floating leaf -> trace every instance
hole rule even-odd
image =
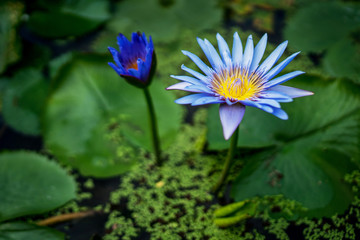
[[[9,81],[4,92],[3,101],[3,115],[6,123],[16,130],[29,135],[37,135],[41,133],[40,119],[46,100],[48,86],[39,71],[32,69],[26,69],[19,72]]]
[[[326,71],[333,76],[340,77],[346,77],[351,79],[360,84],[360,46],[355,44],[348,39],[343,39],[332,46],[328,51],[325,56],[324,61],[324,67]]]
[[[34,153],[26,152],[13,152],[0,154],[0,222],[6,220],[26,215],[43,213],[58,207],[64,204],[75,197],[76,186],[74,180],[58,165],[54,162],[49,161],[46,157]]]
[[[222,17],[222,13],[221,9],[217,7],[218,2],[213,0],[199,0],[195,1],[189,0],[175,0],[174,9],[174,13],[177,17],[177,20],[181,27],[183,27],[199,31],[206,29],[212,29],[216,26],[220,24]]]
[[[109,22],[108,27],[112,32],[116,33],[120,32],[128,36],[135,31],[140,31],[152,36],[154,40],[158,41],[165,40],[174,40],[179,33],[179,27],[177,23],[176,16],[167,8],[162,7],[156,0],[137,0],[136,2],[127,0],[118,4],[118,9],[114,19]]]
[[[108,57],[86,55],[79,56],[66,66],[59,75],[61,83],[56,92],[49,101],[45,119],[46,128],[45,133],[45,142],[47,146],[57,157],[80,170],[83,174],[104,177],[118,174],[127,171],[136,161],[137,154],[131,159],[119,157],[116,153],[117,144],[106,138],[112,130],[110,119],[114,118],[121,129],[121,133],[124,138],[122,143],[129,147],[133,145],[141,146],[151,151],[152,147],[147,108],[143,91],[129,85],[108,66]],[[158,123],[162,147],[165,148],[171,144],[179,127],[181,119],[181,107],[173,104],[174,98],[169,92],[164,91],[164,86],[155,78],[150,88],[153,97]]]
[[[340,81],[323,81],[316,77],[304,76],[290,82],[294,86],[315,92],[314,96],[296,100],[290,104],[283,104],[290,117],[288,121],[279,121],[269,116],[246,113],[244,122],[240,126],[240,146],[249,137],[253,146],[265,144],[263,137],[271,144],[277,144],[276,151],[271,151],[264,157],[255,157],[249,160],[234,184],[232,193],[236,200],[240,201],[258,195],[265,195],[282,194],[286,197],[302,203],[309,211],[308,216],[329,216],[337,212],[342,213],[352,200],[352,191],[342,180],[345,174],[358,166],[360,158],[359,150],[360,118],[360,108],[359,87]],[[257,136],[258,142],[254,141]]]
[[[330,47],[350,34],[350,32],[359,28],[360,22],[360,8],[356,8],[352,5],[348,5],[338,2],[333,1],[331,2],[319,2],[312,4],[307,7],[301,8],[289,21],[285,29],[285,38],[289,40],[294,48],[298,49],[305,52],[320,52]]]
[[[21,222],[12,222],[10,223],[5,223],[0,225],[0,239],[7,240],[37,240],[41,239],[52,240],[64,240],[65,238],[64,234],[54,229],[49,228],[45,227],[40,227],[32,224]]]
[[[219,24],[221,19],[221,10],[216,7],[216,1],[200,0],[196,1],[188,0],[177,0],[173,1],[168,4],[159,4],[160,1],[154,0],[138,0],[135,2],[129,0],[125,0],[118,4],[118,10],[115,17],[108,25],[108,29],[115,33],[120,32],[128,36],[135,31],[139,31],[144,32],[152,36],[155,41],[171,41],[176,40],[179,35],[182,28],[190,28],[197,31],[211,28],[215,25]]]
[[[110,17],[109,10],[109,6],[107,1],[97,0],[82,0],[78,1],[64,1],[64,4],[58,7],[50,8],[48,12],[40,11],[36,11],[31,14],[28,25],[30,29],[40,36],[55,38],[59,37],[78,36],[88,32],[96,28]]]

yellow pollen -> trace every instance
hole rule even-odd
[[[247,71],[243,71],[239,68],[233,68],[229,69],[225,69],[221,71],[223,72],[213,74],[211,85],[213,91],[226,99],[233,100],[245,100],[250,98],[255,97],[263,90],[263,82],[260,76],[254,73],[249,75]]]

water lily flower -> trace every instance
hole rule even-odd
[[[300,52],[295,53],[273,67],[282,55],[287,45],[287,40],[281,44],[260,64],[262,58],[267,44],[267,34],[264,35],[254,48],[252,36],[248,36],[244,51],[238,32],[233,35],[233,45],[231,53],[228,45],[221,35],[217,34],[217,38],[220,55],[211,43],[206,39],[203,40],[199,38],[197,40],[212,67],[212,68],[207,65],[196,55],[187,51],[182,51],[184,55],[188,56],[199,68],[203,73],[198,72],[183,65],[180,68],[194,76],[170,76],[176,79],[182,81],[167,88],[169,90],[182,90],[194,93],[176,100],[175,102],[179,104],[190,104],[194,106],[206,104],[220,104],[219,113],[223,129],[224,139],[229,139],[237,128],[242,120],[244,115],[246,106],[255,107],[272,114],[277,117],[284,120],[288,119],[288,115],[281,109],[280,102],[291,102],[294,98],[312,95],[312,92],[307,91],[287,86],[279,85],[303,73],[302,71],[294,71],[275,78]]]
[[[149,113],[149,120],[152,138],[153,147],[157,163],[160,167],[162,163],[160,138],[159,137],[156,117],[155,110],[151,95],[148,87],[151,82],[156,69],[156,58],[151,35],[147,41],[145,33],[134,32],[132,35],[132,41],[130,41],[121,33],[117,38],[117,42],[119,46],[120,52],[110,46],[108,48],[113,57],[115,64],[111,62],[107,63],[122,77],[129,83],[143,90]]]
[[[109,47],[108,48],[113,57],[115,64],[111,62],[108,63],[115,71],[129,83],[137,87],[144,88],[150,84],[155,71],[156,65],[156,58],[153,43],[150,35],[149,40],[148,41],[144,32],[143,34],[134,32],[132,35],[132,41],[129,41],[122,33],[117,37],[117,41],[120,51],[119,53],[115,48]]]

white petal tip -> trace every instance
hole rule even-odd
[[[225,140],[229,140],[231,136],[231,134],[227,134],[224,132],[223,131],[224,138]]]

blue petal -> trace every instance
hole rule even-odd
[[[196,100],[190,105],[195,106],[201,105],[208,104],[224,103],[224,100],[222,100],[217,97],[211,96],[206,96],[208,97],[203,97]]]
[[[256,100],[256,102],[263,105],[263,104],[268,105],[272,107],[279,108],[281,107],[279,103],[276,101],[272,99],[260,99]]]
[[[247,40],[245,48],[244,55],[242,63],[242,68],[247,70],[248,72],[250,68],[250,67],[253,57],[254,49],[252,35],[250,35]]]
[[[175,99],[175,103],[180,104],[190,104],[197,100],[198,99],[204,97],[210,96],[209,94],[199,93],[198,94],[194,94],[188,95],[184,97],[180,98],[176,100]]]
[[[275,108],[274,107],[273,112],[272,114],[277,117],[283,120],[287,120],[288,118],[288,116],[286,112],[280,108]]]
[[[191,83],[185,82],[181,82],[177,83],[166,88],[166,90],[178,90],[189,91],[186,89],[185,88],[192,85]],[[196,92],[201,92],[197,90]]]
[[[250,73],[252,73],[258,67],[259,63],[261,60],[265,51],[267,42],[267,34],[264,34],[262,38],[260,40],[255,48],[254,52],[254,56],[250,67]]]
[[[197,38],[197,41],[207,58],[212,67],[215,68],[216,66],[211,55],[209,50],[207,46],[203,40],[199,38]]]
[[[227,43],[226,42],[222,36],[218,33],[217,33],[216,37],[218,42],[219,50],[220,53],[222,57],[224,63],[227,65],[229,64],[228,62],[229,60],[227,59],[231,59],[231,55],[230,50]]]
[[[155,49],[154,48],[153,41],[152,42],[152,38],[153,37],[149,36],[149,41],[147,45],[147,47],[151,50]]]
[[[271,79],[279,73],[295,58],[300,52],[296,52],[284,60],[272,69],[264,76],[264,80],[269,80]]]
[[[120,63],[119,56],[119,52],[115,49],[111,47],[108,47],[108,49],[112,55],[114,60],[116,64],[116,65],[121,66],[123,65]]]
[[[273,112],[272,107],[268,106],[269,105],[265,105],[249,100],[240,100],[242,101],[238,101],[242,104],[246,106],[249,106],[257,108],[265,111],[271,113]]]
[[[210,94],[214,94],[209,88],[203,85],[192,85],[185,88],[189,91],[199,91]]]
[[[260,66],[258,69],[259,73],[262,74],[266,74],[269,70],[278,60],[281,56],[285,50],[287,46],[288,41],[285,41],[276,48],[264,61]]]
[[[117,73],[117,74],[122,75],[123,74],[127,74],[123,71],[120,71],[122,70],[113,63],[111,62],[108,63],[110,67],[111,66]]]
[[[282,83],[291,79],[297,76],[305,73],[306,72],[299,71],[296,71],[289,73],[282,76],[276,78],[268,82],[263,86],[266,88],[270,88]]]
[[[261,103],[261,107],[259,109],[263,110],[264,111],[269,113],[273,113],[274,110],[275,109],[267,105],[262,105]]]
[[[206,75],[210,76],[211,74],[210,68],[197,56],[194,54],[184,50],[182,50],[182,53],[187,56],[202,70]]]
[[[173,78],[183,81],[191,83],[197,85],[204,85],[204,83],[195,78],[188,76],[181,76],[169,75]]]
[[[229,105],[225,103],[220,105],[219,111],[220,119],[222,124],[223,130],[223,134],[225,139],[228,140],[232,135],[241,122],[245,112],[245,106],[241,104],[239,104]]]
[[[233,37],[233,41],[232,56],[233,64],[236,66],[240,66],[242,61],[243,55],[243,50],[241,40],[237,32],[235,32]]]
[[[292,102],[293,100],[293,99],[289,97],[290,98],[284,99],[285,98],[279,99],[275,98],[273,99],[280,103],[285,102],[285,103],[288,102]]]
[[[130,41],[122,34],[119,34],[117,38],[117,43],[119,47],[119,48],[121,51],[124,50],[129,49],[131,45]]]
[[[214,69],[219,69],[223,68],[224,65],[219,55],[213,45],[206,39],[204,41],[208,49],[212,59],[214,65],[213,66]]]
[[[146,82],[148,79],[148,75],[150,70],[147,65],[143,60],[139,58],[137,61],[138,69],[140,77],[140,79],[144,82]]]
[[[308,91],[300,89],[287,86],[278,85],[268,89],[270,90],[277,91],[285,94],[292,98],[302,97],[312,95],[315,93]]]
[[[232,105],[236,103],[238,102],[233,102],[231,101],[227,98],[226,97],[225,101],[228,105]]]
[[[273,90],[274,89],[269,89],[271,90],[267,90],[261,93],[260,97],[262,98],[275,99],[287,99],[291,97],[281,92]]]
[[[129,74],[134,77],[140,79],[141,79],[140,76],[140,72],[134,69],[128,69]]]
[[[188,72],[189,73],[193,75],[193,76],[197,78],[203,82],[207,84],[208,82],[209,84],[209,79],[207,77],[196,71],[194,71],[194,70],[187,67],[183,64],[182,63],[181,69]]]
[[[240,103],[246,106],[249,106],[259,108],[261,109],[261,104],[255,102],[250,100],[243,100],[239,101]]]

